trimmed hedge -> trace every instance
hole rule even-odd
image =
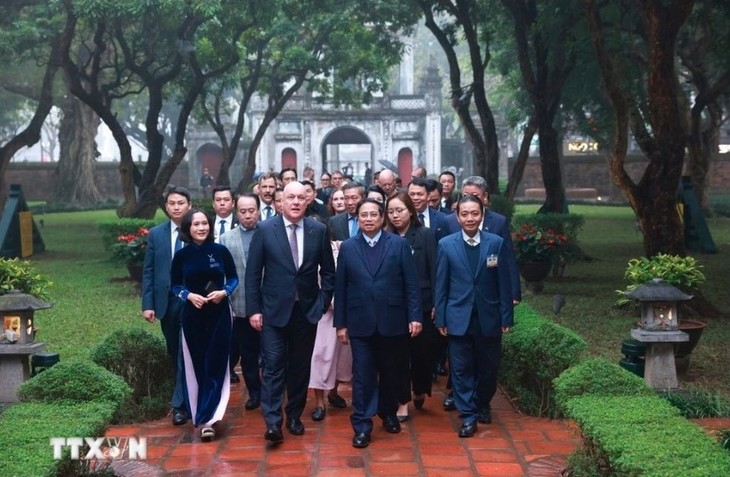
[[[113,403],[115,407],[120,408],[130,399],[132,391],[123,379],[93,362],[81,360],[72,360],[59,363],[40,373],[20,386],[18,393],[21,401],[29,401],[52,402],[69,404],[96,401],[105,401]]]
[[[589,358],[566,370],[554,380],[555,398],[559,406],[570,399],[587,395],[620,396],[654,396],[655,392],[645,383],[643,379],[633,374],[613,363],[601,358]]]
[[[120,420],[124,422],[138,422],[155,419],[164,416],[169,410],[169,398],[173,391],[174,383],[166,348],[162,339],[142,329],[134,328],[119,330],[109,335],[91,353],[92,361],[121,377],[132,389],[131,405],[120,411]]]
[[[21,403],[7,408],[0,417],[0,453],[3,457],[0,461],[0,475],[18,477],[34,477],[46,475],[55,475],[59,463],[64,462],[54,460],[50,439],[54,437],[89,437],[102,435],[109,424],[115,411],[116,403],[100,401],[94,402],[69,404],[53,403]]]
[[[589,455],[594,463],[600,463],[591,470],[599,475],[659,477],[678,475],[685,477],[696,477],[730,475],[730,457],[698,426],[684,419],[676,408],[657,396],[607,396],[589,395],[582,397],[576,397],[561,403],[567,414],[580,425],[584,440],[582,455]]]
[[[531,415],[557,417],[560,413],[555,403],[553,380],[565,370],[578,363],[587,351],[587,344],[581,337],[572,331],[540,316],[534,309],[523,303],[515,309],[515,325],[512,332],[503,337],[503,353],[500,368],[500,382],[523,412]]]

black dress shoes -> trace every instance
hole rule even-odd
[[[358,448],[366,448],[369,444],[371,439],[370,434],[366,433],[357,433],[353,438],[352,443],[353,447]]]
[[[400,423],[396,415],[390,415],[383,418],[383,426],[387,433],[400,433],[401,429]]]
[[[444,410],[449,411],[454,410],[457,408],[456,407],[453,396],[447,396],[447,397],[444,401],[443,406]]]
[[[246,401],[245,405],[245,409],[248,410],[252,410],[257,409],[260,405],[260,400],[255,398],[250,398]]]
[[[490,409],[480,409],[478,415],[478,422],[482,424],[491,424],[492,421]]]
[[[474,422],[470,424],[463,423],[461,427],[458,432],[458,436],[462,438],[469,438],[474,436],[477,430],[477,424],[478,423]]]
[[[312,420],[317,421],[322,421],[325,417],[326,413],[326,409],[323,407],[316,407],[311,414]]]
[[[289,417],[286,422],[286,426],[290,433],[294,435],[303,435],[305,431],[305,427],[299,418],[293,418]]]
[[[265,433],[264,438],[272,444],[280,444],[283,440],[283,435],[281,429],[276,427],[268,427]]]
[[[240,382],[240,378],[239,377],[235,372],[231,371],[230,376],[230,383],[238,383]]]
[[[347,407],[347,404],[344,398],[337,394],[328,394],[327,399],[330,405],[336,408],[338,408],[342,409]]]
[[[178,408],[173,408],[172,417],[172,425],[177,426],[183,425],[187,423],[188,419],[187,413],[183,410]]]

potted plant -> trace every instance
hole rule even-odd
[[[515,254],[521,275],[525,279],[527,288],[534,293],[539,293],[542,289],[542,282],[548,275],[553,265],[559,261],[561,254],[568,248],[569,240],[565,234],[559,233],[551,228],[545,228],[525,222],[517,231],[513,232],[512,237]]]
[[[125,263],[130,274],[130,276],[138,282],[142,282],[142,268],[146,251],[147,243],[149,232],[147,228],[141,227],[134,233],[121,235],[116,238],[115,242],[111,247],[114,256]]]
[[[620,297],[616,305],[624,305],[630,301],[626,294],[642,284],[650,282],[655,278],[659,278],[689,294],[693,294],[697,292],[701,284],[705,281],[705,277],[701,269],[702,265],[693,257],[685,257],[660,253],[652,257],[642,257],[629,260],[624,276],[628,283],[626,290],[616,290]],[[675,355],[678,373],[682,374],[689,365],[689,355],[696,346],[704,329],[708,325],[705,321],[686,319],[680,313],[678,326],[680,330],[686,332],[691,339],[687,342],[675,345]]]

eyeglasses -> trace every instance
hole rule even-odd
[[[397,209],[388,209],[387,213],[389,214],[387,215],[400,215],[409,210],[406,208],[399,208]]]

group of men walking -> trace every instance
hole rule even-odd
[[[488,192],[484,179],[475,176],[464,180],[461,198],[451,208],[449,202],[436,199],[437,208],[431,207],[433,186],[426,178],[413,178],[406,188],[420,223],[429,229],[438,245],[435,280],[431,288],[434,310],[422,310],[421,281],[413,259],[414,251],[404,237],[385,230],[387,204],[366,196],[364,186],[351,182],[341,186],[346,210],[330,218],[317,199],[314,184],[307,180],[298,183],[295,172],[278,191],[276,175],[269,173],[258,178],[258,194],[244,193],[235,198],[229,186],[213,187],[212,198],[216,219],[211,221],[218,242],[228,248],[235,262],[238,277],[245,282],[229,296],[234,321],[231,348],[231,368],[240,360],[248,394],[245,409],[261,408],[266,427],[264,438],[272,444],[283,442],[283,426],[294,436],[305,432],[302,416],[306,403],[312,353],[319,319],[334,304],[334,323],[339,341],[351,347],[353,363],[353,446],[361,448],[370,444],[374,415],[381,417],[386,432],[400,432],[400,423],[397,417],[399,380],[405,379],[389,359],[422,331],[424,320],[431,319],[438,332],[447,339],[452,398],[462,420],[459,437],[473,437],[479,422],[489,422],[489,401],[496,390],[496,377],[501,351],[501,336],[513,326],[513,306],[522,299],[508,224],[504,217],[488,210]],[[142,290],[143,317],[151,322],[160,319],[177,378],[172,401],[174,425],[184,424],[188,418],[183,388],[179,344],[179,300],[170,294],[170,262],[178,246],[177,233],[178,222],[190,207],[190,195],[184,188],[171,188],[165,196],[165,209],[170,220],[153,228],[149,235]],[[390,174],[381,174],[387,183],[386,198],[396,194]],[[342,240],[336,264],[330,243]],[[239,380],[232,368],[231,381]]]

